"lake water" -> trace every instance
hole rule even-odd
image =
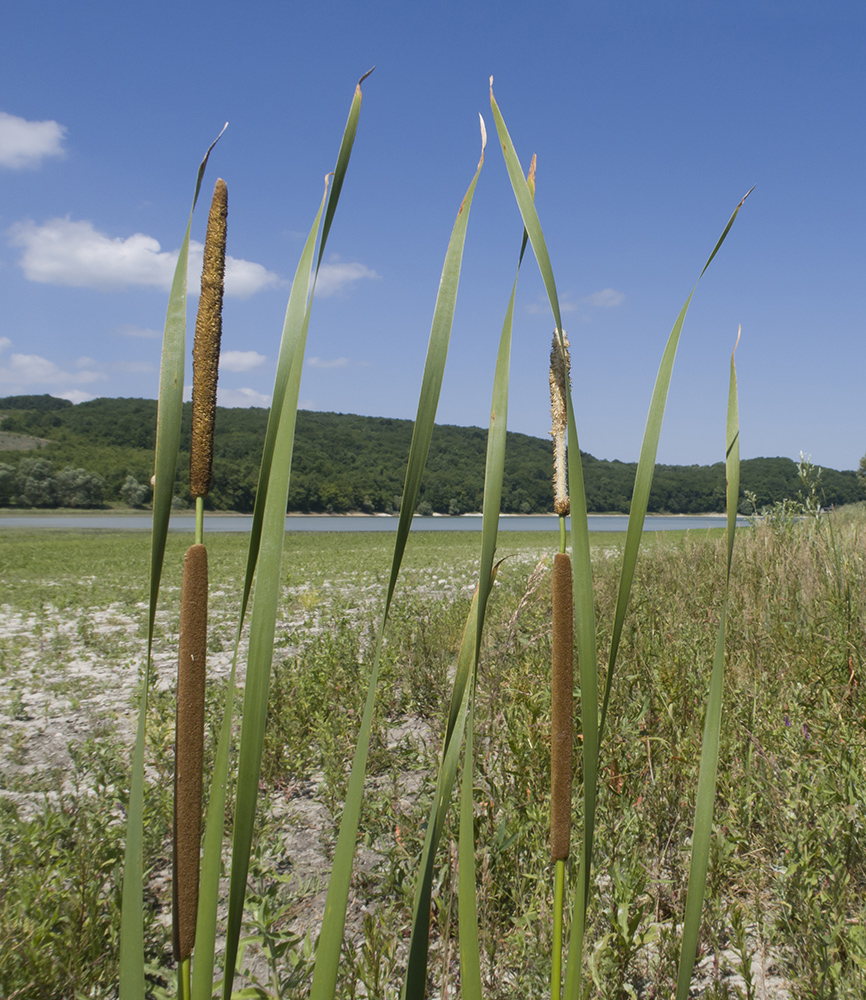
[[[150,530],[152,523],[150,514],[107,514],[71,513],[60,515],[0,515],[0,528]],[[286,531],[320,532],[337,531],[395,531],[398,521],[397,516],[286,516]],[[670,516],[650,515],[645,520],[644,531],[702,529],[725,526],[725,515],[686,515]],[[414,517],[412,531],[481,531],[481,516],[470,516]],[[559,519],[554,515],[517,516],[507,515],[500,518],[499,531],[558,531]],[[204,521],[205,532],[249,532],[252,521],[252,516],[207,514]],[[624,515],[590,515],[589,522],[590,531],[626,531],[628,518]],[[170,531],[193,533],[195,518],[190,514],[178,514],[171,518]]]

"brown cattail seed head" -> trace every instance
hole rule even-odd
[[[181,963],[191,954],[194,943],[198,902],[202,803],[202,786],[208,584],[207,548],[202,544],[190,546],[185,556],[182,582],[177,695],[175,796],[173,870],[173,947],[176,960]]]
[[[550,386],[552,425],[551,433],[554,444],[554,512],[562,517],[570,513],[570,505],[567,482],[566,446],[567,428],[567,393],[570,386],[570,367],[569,342],[564,332],[560,336],[554,332],[550,359]]]
[[[194,498],[206,496],[210,489],[212,469],[213,441],[221,333],[221,320],[225,269],[227,218],[227,189],[224,180],[217,179],[207,225],[200,297],[196,323],[193,352],[192,429],[190,467],[190,490]]]
[[[552,673],[551,690],[552,712],[551,743],[551,855],[553,862],[568,858],[570,846],[573,736],[573,608],[571,563],[568,554],[558,552],[554,561],[552,592],[553,609],[552,624]]]

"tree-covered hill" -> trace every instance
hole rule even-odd
[[[74,405],[46,396],[0,398],[0,429],[51,441],[37,452],[0,451],[0,504],[30,506],[95,506],[104,501],[139,503],[148,501],[156,422],[156,400],[102,398]],[[307,512],[392,511],[398,509],[412,430],[411,421],[301,410],[298,417],[288,509]],[[420,513],[463,513],[481,509],[487,430],[438,424],[434,432],[419,504]],[[207,503],[214,509],[252,511],[259,459],[268,415],[267,409],[218,409],[215,436],[214,484]],[[508,514],[550,511],[552,462],[550,440],[511,433],[508,440],[502,507]],[[707,466],[658,466],[649,505],[652,512],[697,513],[723,510],[725,490],[724,464]],[[636,465],[599,459],[582,454],[588,506],[591,512],[627,512]],[[786,458],[758,458],[742,462],[741,489],[755,494],[759,506],[799,495],[797,464]],[[854,502],[863,498],[856,472],[822,471],[823,502],[828,506]],[[178,497],[188,497],[188,453],[179,460]],[[182,442],[190,439],[190,405],[185,403]]]

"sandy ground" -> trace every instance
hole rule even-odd
[[[71,792],[69,746],[111,729],[131,745],[137,716],[132,697],[142,669],[146,604],[115,604],[101,608],[64,610],[46,603],[39,611],[19,611],[7,605],[0,607],[0,649],[3,683],[0,705],[0,773],[6,786],[0,794],[12,798],[23,811],[61,792]],[[268,800],[271,818],[281,830],[277,853],[282,855],[281,868],[291,874],[292,888],[305,887],[293,912],[291,928],[301,936],[318,930],[324,908],[333,822],[318,794],[318,775],[314,775]],[[785,1000],[792,995],[777,956],[764,952],[753,932],[749,935],[757,1000]],[[743,979],[731,971],[739,966],[739,958],[731,951],[701,956],[695,973],[692,996],[704,995],[721,978],[736,995],[745,996]],[[176,611],[159,611],[156,626],[159,635],[154,662],[160,686],[172,685],[175,671]],[[211,628],[224,650],[209,653],[208,670],[211,677],[229,677],[234,623],[211,614]],[[373,901],[352,897],[346,933],[360,947],[364,916],[376,910]],[[430,738],[429,728],[413,719],[387,733],[390,746],[407,739],[426,743]],[[403,797],[402,808],[409,808],[421,782],[418,773],[397,775],[397,794]],[[356,864],[359,872],[372,872],[382,857],[375,849],[360,849]],[[168,871],[155,872],[151,888],[170,897]],[[454,582],[427,578],[431,591],[451,589]],[[361,605],[377,598],[369,588],[361,587],[355,596]],[[253,959],[249,969],[260,975],[265,971],[260,961]],[[285,627],[297,626],[298,622],[285,621]]]

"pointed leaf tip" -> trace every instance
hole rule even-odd
[[[372,73],[376,69],[375,65],[364,74],[362,76],[359,80],[357,86],[359,87]]]
[[[479,112],[480,125],[482,140],[482,155],[486,148],[487,140],[487,135],[486,126],[482,115]]]
[[[741,324],[738,324],[738,332],[735,344],[732,353],[732,360],[734,355],[739,344],[742,329]]]

